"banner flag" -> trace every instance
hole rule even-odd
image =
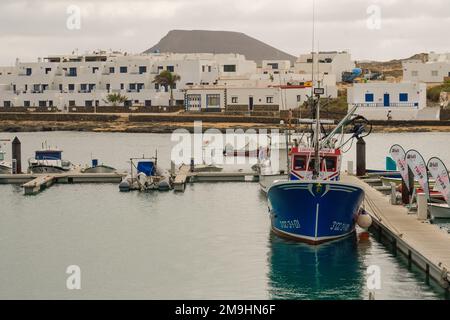
[[[418,181],[426,196],[429,201],[430,199],[428,176],[427,166],[423,158],[419,152],[415,150],[411,150],[406,153],[406,160],[407,164],[412,171],[416,180]]]
[[[435,157],[430,159],[428,163],[428,169],[433,179],[435,179],[435,190],[441,192],[450,207],[450,180],[448,171],[445,165],[441,159]]]
[[[406,161],[406,155],[404,149],[399,145],[393,145],[390,149],[390,155],[392,159],[396,162],[397,166],[398,169],[401,175],[403,180],[407,186],[408,190],[410,190],[408,173],[408,167]]]

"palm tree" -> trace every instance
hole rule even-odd
[[[160,74],[156,75],[153,81],[153,83],[155,83],[161,86],[163,86],[170,89],[170,99],[169,104],[171,108],[173,105],[173,89],[178,81],[182,78],[178,75],[170,72],[170,71],[165,70],[160,73]]]
[[[111,93],[110,95],[109,93],[104,101],[111,104],[115,107],[119,103],[123,103],[127,101],[128,99],[126,96],[122,95],[119,93]]]

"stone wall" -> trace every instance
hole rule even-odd
[[[95,108],[93,107],[69,107],[69,113],[95,113],[93,112],[101,113],[163,113],[178,112],[184,110],[183,106],[166,107],[158,106],[153,106],[149,107],[141,106],[128,107],[118,106],[115,107],[111,106],[100,106]]]

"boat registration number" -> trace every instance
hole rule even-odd
[[[333,222],[330,228],[331,231],[335,231],[342,232],[342,231],[346,232],[350,229],[350,225],[345,223],[333,221]]]
[[[301,227],[300,222],[297,220],[287,220],[283,221],[280,221],[280,224],[283,229],[300,229]]]

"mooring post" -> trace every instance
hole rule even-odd
[[[175,161],[174,163],[174,161],[171,161],[171,168],[170,172],[173,177],[176,173]]]
[[[366,175],[366,144],[363,138],[358,138],[358,140],[356,149],[356,153],[357,161],[356,159],[357,165],[356,171],[357,176],[361,177]]]
[[[392,205],[397,205],[397,188],[396,190],[397,185],[393,182],[391,182],[390,185],[391,189],[390,202]]]
[[[428,219],[428,202],[425,194],[418,194],[417,197],[417,216],[418,220],[424,221]]]
[[[414,190],[414,185],[415,181],[414,180],[414,176],[410,168],[408,168],[408,180],[410,188],[408,189],[405,182],[402,178],[402,203],[405,205],[409,204],[411,200],[412,195]]]
[[[402,194],[402,202],[404,205],[409,204],[409,189],[408,189],[406,184],[405,181],[404,182],[402,178],[401,192]]]
[[[354,175],[354,165],[353,161],[348,161],[347,164],[347,171],[348,175]]]
[[[17,136],[15,137],[12,143],[12,162],[15,163],[15,166],[13,166],[13,174],[20,174],[22,173],[21,166],[21,143]]]

